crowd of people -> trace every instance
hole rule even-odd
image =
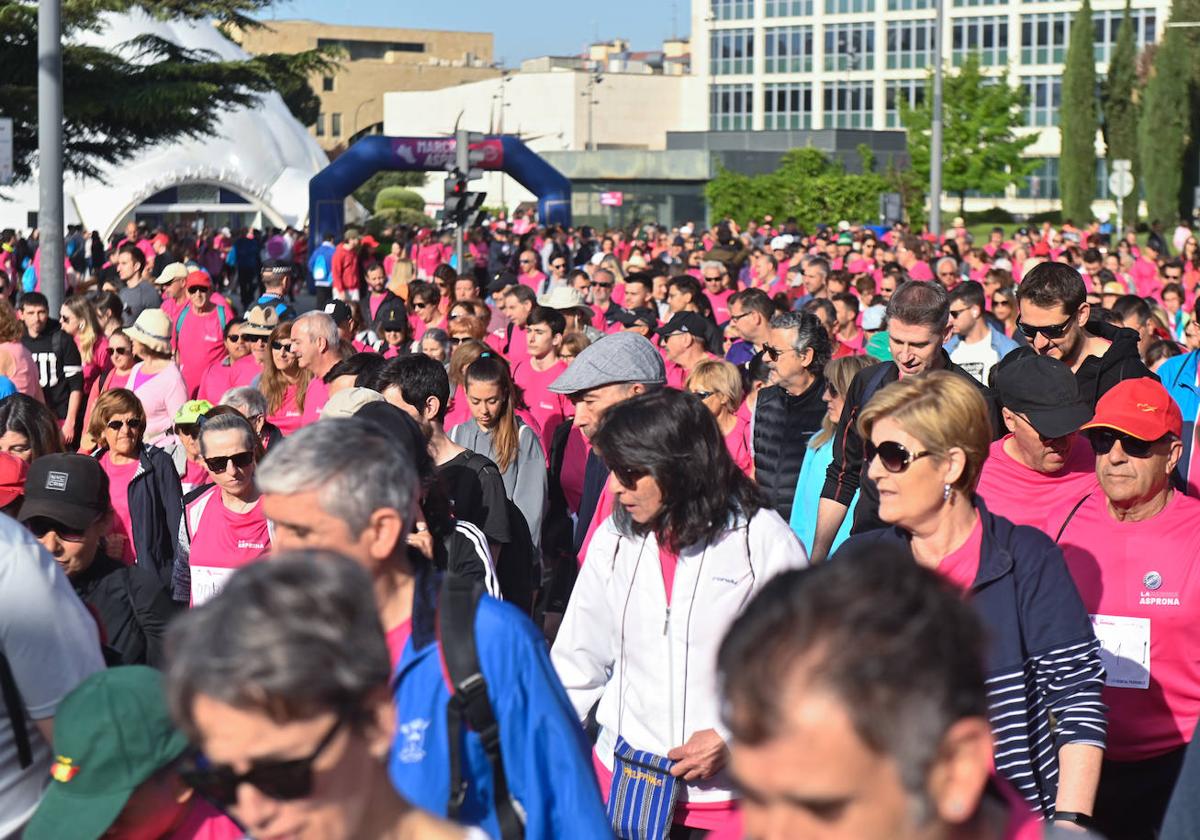
[[[1189,749],[1200,712],[1200,599],[1190,565],[1200,551],[1200,469],[1192,473],[1200,398],[1200,252],[1190,229],[1146,237],[1069,224],[993,231],[978,243],[958,218],[944,236],[840,222],[810,231],[774,219],[605,231],[540,226],[530,213],[472,229],[461,267],[445,235],[397,226],[377,239],[350,228],[309,248],[300,232],[127,228],[108,242],[72,229],[66,299],[51,313],[33,241],[0,235],[0,838],[224,840],[228,838],[884,838],[1197,837],[1200,748]]]

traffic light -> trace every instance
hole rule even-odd
[[[487,195],[483,192],[469,192],[469,182],[482,177],[483,170],[472,165],[482,163],[485,154],[482,149],[470,149],[471,143],[481,143],[485,137],[481,134],[460,130],[455,133],[456,143],[456,156],[455,165],[451,168],[444,185],[444,209],[443,218],[446,222],[462,228],[472,227],[478,221],[479,215],[478,211]]]

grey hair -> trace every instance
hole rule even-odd
[[[939,268],[944,263],[951,263],[957,271],[959,268],[959,263],[954,257],[948,256],[944,256],[936,261],[935,268]]]
[[[373,513],[381,509],[395,509],[408,523],[418,496],[418,482],[415,467],[404,453],[377,425],[358,418],[333,418],[306,426],[272,447],[255,474],[261,492],[287,496],[316,490],[322,511],[342,520],[353,534],[360,534],[367,526]]]
[[[212,433],[235,430],[243,433],[243,441],[249,451],[259,454],[258,448],[262,445],[253,428],[241,414],[234,414],[230,413],[204,419],[199,428],[197,440],[202,457],[207,457],[205,442],[206,436]]]
[[[717,260],[702,260],[700,267],[701,271],[712,270],[714,269],[719,270],[722,275],[728,275],[728,270],[725,264]]]
[[[262,710],[277,722],[308,719],[331,710],[355,725],[369,720],[367,704],[371,694],[386,686],[390,675],[390,659],[367,570],[345,556],[326,550],[284,552],[264,562],[250,564],[235,572],[217,598],[174,619],[168,633],[169,666],[166,677],[167,700],[174,720],[193,742],[201,741],[193,713],[196,699],[202,695],[240,709]]]
[[[807,259],[804,263],[804,267],[814,267],[819,270],[823,278],[827,278],[831,270],[830,264],[824,257],[814,256]]]
[[[243,386],[232,388],[225,392],[220,399],[219,404],[227,405],[238,410],[248,418],[257,415],[266,416],[268,409],[268,405],[265,395],[257,388]]]
[[[299,316],[293,324],[293,329],[303,324],[312,339],[324,338],[330,348],[336,350],[340,342],[340,337],[336,323],[330,315],[320,311],[309,311]]]
[[[792,343],[792,348],[799,354],[810,348],[813,350],[813,359],[807,368],[815,374],[822,372],[832,353],[831,341],[825,327],[817,316],[810,312],[787,311],[774,316],[770,322],[771,329],[796,330],[796,337]]]

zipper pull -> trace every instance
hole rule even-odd
[[[665,615],[663,631],[663,635],[666,636],[668,632],[669,625],[670,611],[670,607],[668,606],[665,611]]]

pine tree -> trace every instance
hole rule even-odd
[[[1192,74],[1187,40],[1181,29],[1168,27],[1163,40],[1156,52],[1144,93],[1138,129],[1138,145],[1148,216],[1152,220],[1160,220],[1168,224],[1179,215],[1183,154],[1188,142],[1188,129],[1190,122],[1189,80]],[[1171,14],[1174,20],[1178,11],[1177,5]]]
[[[1072,21],[1062,80],[1062,104],[1060,120],[1061,153],[1060,164],[1060,180],[1063,217],[1085,226],[1092,218],[1091,203],[1095,193],[1095,172],[1096,166],[1095,141],[1098,125],[1095,98],[1096,79],[1093,40],[1094,27],[1090,0],[1084,0]]]
[[[1131,161],[1134,178],[1134,190],[1124,201],[1122,216],[1128,224],[1136,220],[1137,215],[1140,162],[1137,155],[1138,103],[1135,97],[1137,90],[1136,48],[1129,0],[1127,0],[1124,15],[1110,60],[1104,94],[1104,134],[1109,171],[1113,170],[1112,161],[1124,159]]]
[[[150,34],[102,47],[80,44],[76,34],[105,32],[104,14],[141,11],[159,19],[214,21],[225,31],[262,26],[249,17],[269,6],[273,0],[62,0],[64,111],[64,161],[68,172],[97,178],[106,165],[120,164],[149,145],[212,134],[224,112],[240,107],[254,107],[262,94],[277,90],[300,121],[313,124],[319,105],[308,78],[336,70],[336,53],[324,50],[256,55],[244,60],[225,61],[204,50],[190,50]],[[0,85],[0,113],[14,119],[14,175],[17,182],[30,179],[37,154],[37,4],[23,0],[0,0],[0,67],[5,69]]]

